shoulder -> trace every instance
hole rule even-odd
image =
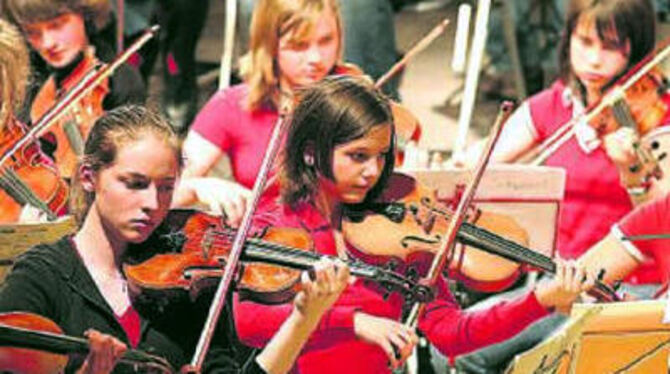
[[[59,273],[66,274],[72,270],[77,259],[70,240],[70,236],[66,236],[55,242],[42,244],[33,247],[19,257],[14,267],[29,266],[36,266],[52,270]]]

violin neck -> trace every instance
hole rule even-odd
[[[76,353],[87,354],[89,349],[87,340],[80,338],[21,328],[0,325],[0,345],[39,350],[64,355]]]
[[[256,239],[248,239],[242,256],[244,260],[260,261],[276,265],[302,270],[309,270],[313,268],[314,264],[323,258],[330,256],[293,248]],[[358,262],[347,262],[351,274],[357,276],[371,279],[375,279],[377,272],[377,268]]]
[[[64,355],[77,354],[86,355],[89,351],[89,345],[86,339],[17,327],[0,324],[0,346],[9,346],[13,347],[31,349]],[[164,359],[147,354],[141,351],[133,350],[127,350],[121,361],[135,364],[139,364],[156,369],[156,372],[172,372],[172,369]]]
[[[536,252],[510,240],[504,238],[494,233],[469,223],[463,223],[457,235],[457,240],[465,245],[471,246],[508,259],[513,261],[530,265],[551,273],[555,273],[556,265],[552,259],[540,253]]]

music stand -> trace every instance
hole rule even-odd
[[[664,323],[667,300],[654,300],[605,304],[578,304],[574,306],[570,319],[560,330],[538,346],[516,357],[505,374],[536,373],[550,372],[555,373],[586,374],[595,373],[626,373],[630,374],[655,373],[667,373],[670,350],[670,324]]]
[[[45,243],[54,242],[66,234],[74,232],[76,228],[76,224],[73,216],[64,216],[53,222],[43,223],[27,223],[5,224],[0,225],[0,284],[4,281],[5,277],[11,269],[16,257],[31,247],[41,243]]]
[[[551,257],[554,255],[557,236],[557,228],[560,205],[565,189],[565,170],[560,168],[540,166],[498,164],[487,167],[474,199],[475,207],[488,211],[508,215],[529,233],[529,248]],[[437,191],[438,200],[449,205],[457,200],[464,186],[470,178],[470,170],[461,168],[453,168],[442,170],[416,170],[406,171],[423,184]]]

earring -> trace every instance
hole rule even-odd
[[[307,166],[314,166],[314,161],[315,163],[314,156],[310,154],[305,154],[304,157],[304,161]]]

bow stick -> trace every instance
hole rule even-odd
[[[281,144],[280,140],[285,130],[285,125],[289,122],[285,110],[281,110],[273,130],[268,147],[252,190],[252,197],[235,236],[226,265],[209,310],[208,316],[204,326],[190,366],[185,367],[181,372],[200,373],[209,346],[222,310],[225,305],[227,295],[238,265],[252,221],[252,217],[255,212],[273,162],[277,156]]]
[[[445,31],[446,27],[449,23],[449,19],[444,19],[419,41],[405,54],[401,60],[396,63],[382,76],[376,81],[374,86],[378,89],[385,85],[391,78],[407,65],[407,64],[413,57],[424,49],[436,39],[439,35]]]
[[[493,149],[496,142],[499,137],[502,127],[512,113],[513,104],[505,100],[502,104],[483,153],[479,158],[477,166],[474,171],[473,176],[462,197],[455,212],[453,214],[450,221],[445,235],[442,240],[440,252],[438,251],[426,276],[421,280],[424,284],[433,287],[438,280],[442,270],[446,264],[449,255],[455,243],[458,231],[465,218],[466,213],[489,160]],[[415,302],[405,322],[405,325],[412,328],[416,327],[419,317],[425,307],[425,303],[419,302]]]

